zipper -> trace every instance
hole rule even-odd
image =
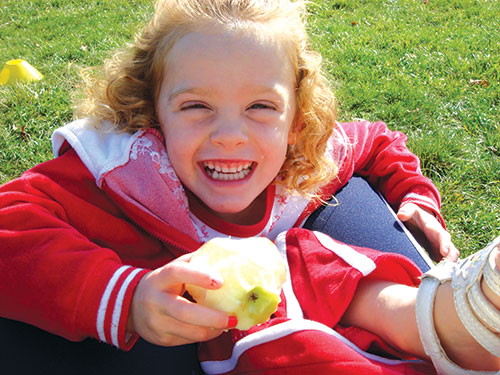
[[[132,216],[128,211],[133,211],[128,208],[129,204],[128,202],[113,191],[107,187],[106,183],[104,181],[102,189],[118,206],[128,220],[144,232],[173,249],[185,254],[191,253],[201,246],[202,244],[189,236],[180,232],[176,228],[169,227],[170,230],[177,232],[193,245],[191,248],[187,246],[182,246],[179,242],[175,242],[171,239],[141,224],[135,219]],[[154,218],[151,218],[166,226],[169,225]]]
[[[167,246],[184,254],[192,253],[192,250],[190,250],[186,247],[184,247],[163,236],[160,235],[146,228],[135,220],[122,208],[122,211],[127,219],[141,230],[157,240],[163,243]]]

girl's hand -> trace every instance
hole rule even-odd
[[[417,239],[421,240],[422,234],[427,244],[423,245],[430,253],[431,257],[435,260],[439,260],[443,257],[451,261],[456,261],[459,256],[459,252],[452,243],[450,234],[445,230],[431,211],[424,209],[413,203],[408,203],[401,207],[397,214],[398,219],[404,222]]]
[[[226,313],[207,308],[192,302],[182,297],[185,291],[184,287],[185,283],[195,284],[208,289],[218,289],[223,283],[207,274],[196,270],[189,264],[190,254],[177,259],[147,274],[139,283],[134,293],[127,323],[127,331],[136,333],[151,343],[163,346],[173,346],[209,340],[216,337],[222,333],[224,329],[233,328],[236,324],[234,317],[229,317]]]

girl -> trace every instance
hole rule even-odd
[[[303,21],[304,4],[286,1],[159,0],[154,16],[131,50],[117,55],[106,64],[106,79],[95,82],[80,110],[83,118],[56,131],[52,137],[56,159],[39,165],[0,189],[1,297],[0,316],[24,321],[74,341],[90,336],[128,350],[139,336],[155,344],[167,346],[210,340],[236,325],[236,318],[198,305],[183,297],[185,282],[216,289],[224,281],[190,268],[189,255],[210,238],[229,235],[235,237],[266,236],[274,240],[280,232],[300,226],[309,215],[357,173],[366,176],[399,211],[400,218],[422,230],[439,254],[455,260],[458,254],[452,246],[439,213],[440,197],[432,182],[422,176],[417,158],[406,149],[403,134],[389,131],[383,123],[335,123],[334,98],[320,70],[320,57],[309,48]],[[355,313],[345,319],[350,326],[359,322]],[[420,347],[415,354],[425,356]]]

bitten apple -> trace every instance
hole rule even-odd
[[[197,303],[235,315],[238,320],[237,329],[246,330],[255,325],[265,322],[275,312],[280,301],[280,295],[281,287],[286,278],[286,270],[283,259],[273,242],[263,236],[244,239],[215,238],[205,244],[193,254],[190,263],[199,269],[221,278],[223,282],[222,288],[210,290],[186,283],[186,289]]]

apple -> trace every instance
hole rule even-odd
[[[246,330],[255,325],[265,322],[275,312],[280,301],[280,295],[281,287],[286,278],[286,269],[282,258],[277,248],[272,241],[263,237],[253,237],[244,239],[215,238],[202,245],[192,256],[190,263],[199,269],[223,280],[223,285],[218,289],[210,290],[191,284],[186,284],[186,290],[199,304],[226,312],[237,317],[238,321],[237,329]]]

